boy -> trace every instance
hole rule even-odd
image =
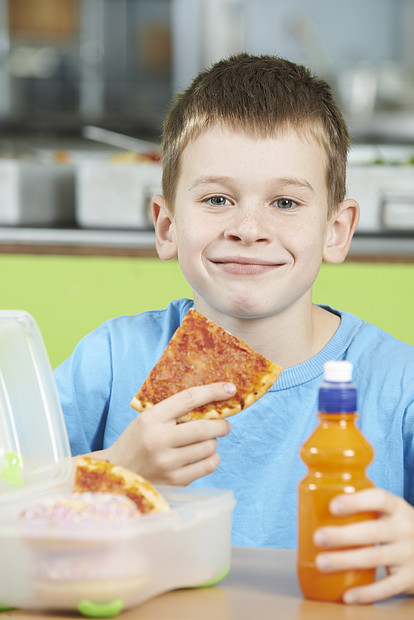
[[[55,371],[73,453],[91,453],[134,470],[156,483],[232,488],[237,501],[233,521],[233,544],[293,548],[296,543],[296,497],[298,481],[306,474],[298,455],[300,446],[316,426],[317,396],[325,360],[346,358],[354,364],[354,376],[358,386],[362,428],[377,453],[369,474],[379,488],[336,498],[330,507],[336,515],[375,510],[379,520],[338,528],[324,528],[314,535],[321,548],[318,568],[327,571],[370,566],[387,566],[388,576],[374,584],[346,592],[344,601],[363,603],[414,590],[414,432],[414,349],[344,311],[312,305],[312,286],[323,260],[338,264],[345,259],[358,221],[359,207],[353,199],[344,200],[348,131],[326,83],[312,76],[308,70],[280,58],[240,55],[220,62],[198,76],[168,114],[163,135],[163,196],[154,196],[152,205],[158,255],[163,260],[177,259],[194,292],[194,300],[175,300],[164,310],[110,320],[79,343],[71,358]],[[129,404],[191,305],[285,369],[275,385],[254,405],[229,420],[199,421],[177,425],[175,420],[195,407],[231,395],[235,386],[221,383],[193,388],[175,395],[136,417]],[[342,546],[358,546],[352,551],[331,551]]]

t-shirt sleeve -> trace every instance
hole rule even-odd
[[[104,324],[83,338],[76,347],[72,355],[54,370],[54,375],[65,419],[72,455],[82,454],[102,449],[104,432],[111,390],[112,380],[111,338],[108,327]]]

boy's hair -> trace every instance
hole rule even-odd
[[[178,95],[164,122],[162,146],[163,177],[162,190],[170,209],[173,209],[182,153],[189,142],[217,123],[263,137],[276,135],[287,128],[293,128],[301,137],[316,139],[323,148],[326,160],[329,215],[333,212],[338,204],[345,199],[346,183],[346,165],[350,139],[346,124],[328,83],[315,76],[305,67],[282,58],[268,55],[257,56],[241,53],[213,64],[210,68],[200,73],[183,93]]]

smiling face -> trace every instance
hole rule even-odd
[[[276,137],[258,138],[246,133],[216,125],[188,144],[182,155],[180,176],[178,181],[173,215],[156,222],[157,246],[161,258],[167,259],[177,255],[182,271],[193,290],[196,307],[208,316],[217,318],[220,314],[242,318],[259,318],[311,307],[311,288],[319,270],[331,230],[328,214],[328,196],[326,182],[326,167],[322,148],[310,139],[301,139],[295,131],[286,131]],[[162,208],[168,213],[168,206]]]

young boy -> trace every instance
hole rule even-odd
[[[414,369],[414,349],[350,314],[312,303],[312,287],[322,262],[339,263],[345,259],[358,221],[359,207],[353,199],[345,200],[346,161],[349,144],[348,131],[327,84],[311,75],[307,69],[279,58],[243,54],[220,62],[198,76],[171,109],[165,122],[163,138],[163,195],[154,196],[152,204],[158,254],[163,261],[178,257],[182,271],[193,289],[194,300],[178,299],[163,310],[109,320],[81,341],[70,358],[55,373],[74,455],[88,452],[133,469],[155,483],[231,488],[237,500],[233,522],[233,545],[295,548],[297,483],[306,474],[298,449],[316,426],[317,397],[325,360],[351,360],[358,388],[362,430],[374,446],[376,459],[368,472],[378,488],[334,499],[330,508],[337,516],[374,510],[380,518],[355,525],[318,530],[315,540],[322,550],[317,562],[321,571],[380,566],[388,568],[388,576],[369,586],[347,591],[344,601],[363,603],[414,590]],[[204,420],[177,425],[176,419],[197,406],[230,396],[235,390],[233,385],[220,383],[185,390],[137,416],[129,404],[191,306],[195,308],[285,369],[275,385],[254,405],[229,420]],[[328,551],[343,546],[358,547],[350,551]]]

